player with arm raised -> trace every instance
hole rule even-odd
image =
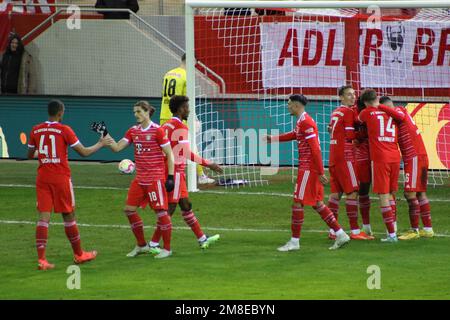
[[[185,96],[174,95],[170,99],[170,110],[173,115],[171,119],[162,126],[171,144],[175,159],[174,182],[174,190],[168,194],[169,200],[169,215],[172,216],[175,211],[177,203],[182,211],[183,219],[195,234],[202,249],[208,248],[210,244],[215,242],[221,237],[217,234],[209,237],[204,234],[198,221],[192,209],[192,205],[189,201],[185,175],[186,161],[187,158],[218,173],[224,172],[218,165],[202,158],[190,150],[188,138],[188,127],[182,122],[188,118],[190,112],[189,107],[189,99]],[[159,243],[161,235],[161,230],[158,226],[155,230],[150,246],[155,254],[159,249]]]
[[[169,70],[164,76],[163,80],[162,95],[162,99],[160,117],[160,125],[163,125],[172,118],[172,113],[170,109],[169,103],[172,96],[176,95],[187,96],[186,75],[186,54],[183,54],[180,65],[177,68]],[[210,178],[205,174],[201,165],[197,165],[196,170],[197,170],[198,180],[198,184],[210,184],[215,182],[215,180]],[[194,152],[196,152],[196,147],[194,147]]]
[[[385,112],[396,120],[398,126],[399,136],[398,141],[404,164],[405,181],[404,184],[404,195],[408,203],[409,209],[409,214],[411,226],[411,230],[399,236],[399,240],[409,240],[421,237],[433,237],[434,233],[432,228],[430,206],[426,194],[428,175],[428,159],[426,149],[420,132],[412,118],[405,108],[401,107],[395,107],[392,101],[389,97],[384,96],[380,98],[380,104],[379,109]],[[419,233],[419,216],[420,214],[424,228]]]
[[[133,112],[138,124],[130,128],[119,142],[112,141],[110,147],[113,152],[119,152],[126,148],[129,144],[134,144],[134,152],[136,167],[136,177],[132,182],[129,189],[124,211],[128,219],[137,242],[136,247],[126,256],[134,257],[140,254],[151,252],[150,248],[145,240],[143,222],[137,212],[137,208],[145,203],[149,203],[150,207],[154,210],[157,216],[157,223],[160,227],[164,244],[163,249],[154,258],[165,258],[170,256],[172,252],[170,246],[172,225],[170,217],[167,212],[168,206],[168,199],[167,192],[173,191],[174,159],[170,143],[161,127],[151,121],[151,117],[155,110],[147,101],[139,101],[134,105]],[[168,175],[166,180],[165,160],[167,159]],[[106,136],[112,140],[110,135]]]
[[[326,222],[329,227],[333,229],[336,235],[335,243],[329,249],[333,250],[339,248],[349,242],[350,238],[343,230],[336,220],[330,209],[323,203],[324,191],[323,184],[328,182],[324,172],[317,127],[315,122],[305,111],[305,107],[307,103],[307,98],[302,95],[291,95],[288,101],[288,110],[291,115],[297,117],[296,127],[294,131],[277,136],[267,136],[267,143],[297,140],[299,158],[297,182],[295,186],[293,203],[292,208],[292,221],[291,225],[292,237],[285,245],[278,248],[279,251],[288,251],[300,249],[299,241],[304,217],[304,205],[312,206],[315,211],[319,213],[322,219]]]
[[[88,157],[108,143],[102,137],[94,146],[84,147],[70,127],[61,123],[64,115],[65,107],[61,101],[53,100],[48,103],[48,121],[34,126],[31,130],[28,147],[28,158],[33,159],[36,152],[39,163],[36,182],[37,208],[40,214],[36,229],[36,244],[38,256],[38,270],[54,269],[54,265],[48,262],[45,255],[47,243],[49,223],[52,211],[56,213],[61,213],[64,221],[65,233],[71,244],[74,255],[74,262],[78,264],[95,259],[97,251],[86,252],[82,250],[79,232],[76,221],[75,212],[75,201],[71,177],[71,172],[68,161],[68,145],[81,156]]]
[[[346,210],[351,229],[351,234],[350,238],[354,240],[373,240],[374,237],[361,232],[358,223],[358,204],[357,200],[358,192],[358,184],[355,167],[355,150],[353,142],[355,138],[355,121],[356,115],[353,108],[356,99],[354,90],[351,86],[347,85],[339,88],[339,96],[342,104],[332,112],[330,124],[330,143],[329,166],[331,192],[329,199],[328,206],[338,219],[339,202],[344,192],[346,195]],[[331,228],[329,238],[335,238],[334,232]]]
[[[366,89],[361,95],[361,101],[365,104],[366,108],[360,112],[358,117],[359,121],[366,124],[368,132],[372,173],[373,192],[379,194],[382,215],[387,228],[388,234],[387,238],[381,240],[384,242],[396,242],[398,241],[395,229],[393,211],[390,202],[390,198],[398,189],[398,180],[400,165],[400,154],[398,150],[397,138],[398,134],[396,125],[392,118],[387,114],[379,109],[379,99],[374,89]]]

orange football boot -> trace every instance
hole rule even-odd
[[[361,230],[359,234],[351,234],[350,237],[353,240],[373,240],[376,238],[373,236],[369,235],[362,231]]]
[[[83,251],[82,255],[79,255],[79,256],[75,254],[74,257],[74,262],[77,264],[81,264],[95,259],[97,255],[97,251],[94,250],[94,251],[87,252]]]
[[[39,259],[38,262],[38,270],[49,270],[55,268],[55,265],[50,263],[46,260],[42,259]]]

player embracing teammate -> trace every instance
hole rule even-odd
[[[399,240],[407,240],[416,239],[420,237],[434,237],[431,220],[430,205],[426,195],[428,175],[428,159],[425,146],[419,130],[412,118],[405,108],[401,107],[395,107],[392,101],[389,97],[384,96],[380,98],[380,104],[379,109],[393,118],[397,123],[399,135],[398,141],[404,164],[404,174],[405,178],[404,185],[404,195],[408,203],[411,230],[399,236]],[[425,228],[419,232],[419,215]]]
[[[329,199],[328,206],[338,220],[339,202],[343,194],[346,193],[346,210],[351,229],[351,239],[356,240],[373,240],[374,237],[360,230],[358,222],[358,182],[356,170],[355,148],[354,141],[356,137],[355,131],[356,115],[353,107],[355,103],[356,98],[354,89],[350,86],[344,86],[339,89],[339,96],[342,104],[332,112],[329,126],[330,140],[329,167],[331,192]],[[334,239],[335,237],[334,231],[330,229],[329,238]]]

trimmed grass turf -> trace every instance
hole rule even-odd
[[[33,188],[15,187],[0,187],[0,220],[30,221],[34,224],[0,224],[0,299],[324,299],[450,299],[450,293],[450,248],[448,202],[432,201],[432,215],[435,231],[448,236],[400,243],[394,245],[371,242],[352,242],[342,250],[331,252],[327,249],[332,243],[326,239],[326,227],[318,215],[309,208],[306,209],[301,246],[299,252],[279,253],[275,249],[290,238],[290,197],[232,194],[237,191],[292,193],[291,181],[277,177],[270,186],[233,190],[227,194],[191,193],[191,199],[196,216],[208,234],[221,233],[222,240],[204,252],[199,249],[191,230],[175,229],[172,234],[174,255],[169,259],[158,261],[147,255],[132,259],[124,257],[134,246],[133,236],[129,228],[99,227],[94,225],[128,225],[122,211],[127,190],[75,189],[78,222],[95,226],[80,226],[83,248],[99,250],[98,260],[81,266],[81,290],[68,290],[66,268],[72,264],[71,250],[61,225],[50,225],[47,256],[56,266],[55,270],[44,272],[37,271],[34,239],[35,193]],[[74,186],[101,186],[126,188],[133,177],[116,174],[115,164],[72,164]],[[0,161],[0,184],[34,184],[36,163]],[[369,265],[378,265],[381,269],[381,290],[368,290],[366,284],[369,275],[366,271]],[[377,203],[373,201],[371,215],[375,231],[380,232],[384,230]],[[402,231],[408,227],[407,207],[405,201],[399,201],[399,227]],[[429,196],[433,199],[449,199],[450,191],[448,187],[430,189]],[[141,214],[146,226],[154,226],[155,215],[147,210]],[[213,228],[237,229],[242,228],[275,230],[271,232],[226,230],[218,231]],[[178,210],[172,221],[175,227],[185,227]],[[340,221],[348,230],[348,221],[342,208]],[[60,223],[62,219],[56,214],[51,221]],[[152,228],[146,228],[146,238],[151,237]],[[226,191],[218,187],[213,191]]]

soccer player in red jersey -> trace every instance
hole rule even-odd
[[[386,239],[382,239],[383,242],[398,242],[395,228],[393,211],[390,202],[390,198],[398,189],[398,178],[400,166],[400,155],[397,142],[397,128],[395,123],[391,117],[379,109],[379,99],[374,89],[365,89],[361,95],[361,101],[365,104],[366,108],[359,113],[358,120],[366,124],[368,132],[370,151],[372,174],[373,192],[378,194],[380,199],[382,215],[388,231],[388,235]]]
[[[61,101],[53,100],[48,103],[48,121],[34,126],[31,131],[28,146],[28,158],[32,160],[37,152],[39,164],[37,172],[36,186],[37,202],[37,208],[39,212],[39,219],[36,229],[36,244],[38,256],[38,270],[53,269],[55,266],[47,261],[45,253],[47,244],[49,223],[52,210],[56,213],[61,213],[64,221],[65,233],[71,244],[74,254],[74,262],[78,264],[93,260],[98,255],[96,251],[87,252],[82,250],[79,232],[75,216],[75,201],[68,158],[68,145],[81,156],[86,157],[96,152],[107,143],[102,137],[94,146],[84,147],[70,127],[61,123],[64,115],[65,107]]]
[[[117,143],[108,135],[106,136],[112,140],[110,147],[112,151],[119,152],[131,144],[134,144],[134,152],[136,167],[136,177],[132,182],[130,186],[124,210],[128,219],[137,242],[136,247],[126,256],[134,257],[140,254],[151,252],[150,248],[145,239],[144,232],[143,221],[137,212],[137,208],[147,202],[157,215],[157,223],[160,227],[164,244],[163,248],[154,258],[164,258],[169,257],[172,253],[170,245],[172,228],[171,219],[167,212],[168,208],[168,199],[167,192],[173,191],[174,159],[170,143],[163,129],[158,125],[154,123],[150,119],[155,110],[147,101],[139,101],[134,105],[133,112],[138,124],[132,127],[126,132],[124,137]],[[167,157],[168,175],[166,181],[166,174],[165,163]]]
[[[294,131],[277,136],[266,136],[267,142],[290,141],[297,140],[299,158],[297,182],[295,187],[292,211],[292,222],[291,227],[292,235],[291,239],[285,245],[278,248],[279,251],[288,251],[300,249],[299,240],[304,217],[304,211],[303,207],[306,205],[312,206],[315,211],[319,213],[321,217],[327,224],[331,228],[335,231],[336,237],[335,243],[329,249],[333,250],[341,247],[350,241],[350,237],[346,234],[338,223],[332,211],[323,203],[324,191],[323,184],[329,182],[324,173],[317,126],[315,122],[305,111],[305,107],[308,101],[306,97],[302,95],[291,95],[288,101],[288,109],[290,114],[298,118]]]
[[[371,203],[369,195],[371,182],[371,163],[367,130],[366,125],[357,122],[355,125],[355,149],[356,171],[359,184],[358,198],[359,208],[363,223],[363,227],[362,228],[365,233],[369,235],[373,235],[370,223],[370,209]],[[362,103],[360,97],[359,97],[354,108],[356,114],[358,115],[365,107],[364,103]]]
[[[206,160],[191,151],[189,146],[188,135],[188,128],[182,121],[187,120],[190,112],[189,107],[189,97],[179,95],[175,95],[170,98],[169,105],[173,117],[162,126],[166,133],[171,145],[175,160],[174,179],[174,190],[168,194],[169,202],[169,215],[172,216],[175,211],[178,204],[182,212],[183,219],[195,234],[202,249],[206,249],[221,237],[217,234],[209,237],[205,235],[192,209],[192,205],[189,200],[185,174],[186,162],[187,158],[218,173],[223,173],[221,167],[214,163]],[[161,229],[158,225],[153,235],[150,245],[152,252],[157,252],[159,247],[159,242],[161,235]]]
[[[411,226],[411,230],[399,236],[399,240],[409,240],[419,238],[420,236],[427,237],[434,237],[431,220],[430,205],[426,195],[428,175],[428,159],[426,149],[420,132],[411,116],[404,107],[395,107],[392,101],[389,97],[384,96],[380,98],[380,104],[379,109],[385,112],[396,120],[398,126],[399,136],[398,141],[404,164],[404,174],[405,178],[404,185],[404,195],[408,203],[409,209],[409,214]],[[419,233],[419,214],[425,227]]]
[[[373,240],[374,237],[361,232],[358,223],[358,204],[357,200],[358,192],[358,184],[355,167],[355,150],[353,142],[355,138],[355,125],[356,115],[353,108],[356,98],[354,89],[348,85],[339,88],[339,95],[341,102],[341,106],[337,107],[331,114],[330,129],[330,143],[329,166],[331,192],[329,199],[328,206],[338,219],[339,202],[344,192],[346,195],[346,210],[351,229],[351,234],[350,238],[354,240]],[[329,238],[335,238],[334,232],[331,228]]]

